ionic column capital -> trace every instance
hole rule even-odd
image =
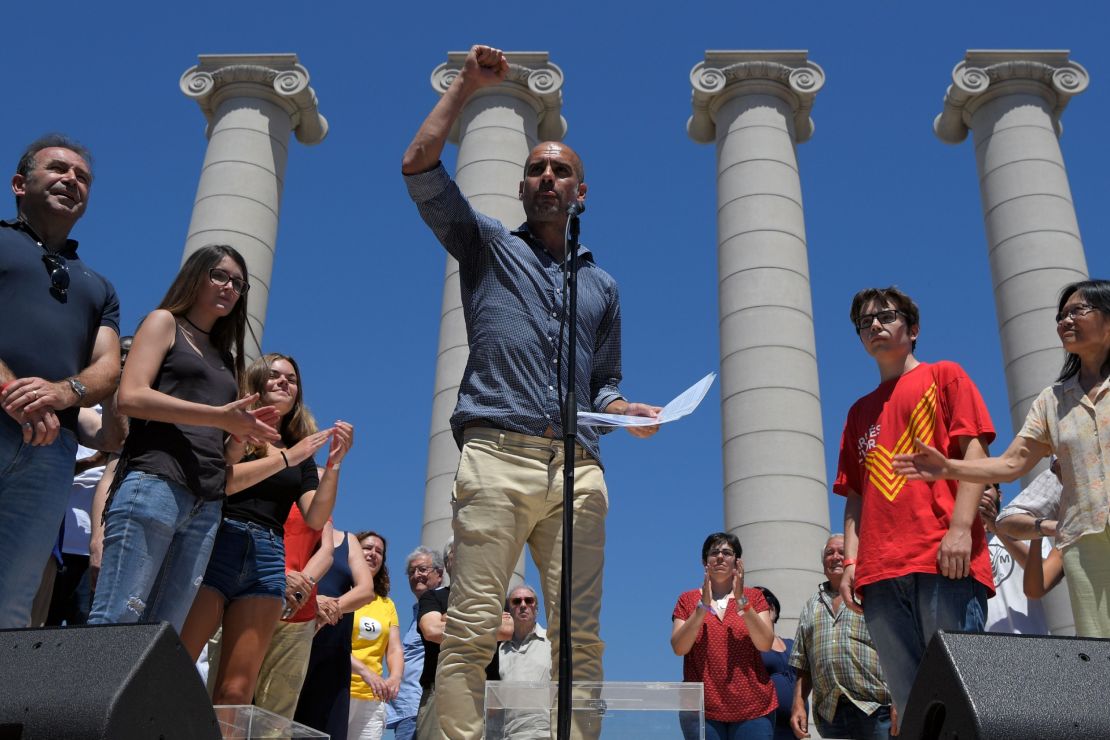
[[[705,60],[695,65],[690,74],[693,112],[687,123],[687,134],[698,143],[710,143],[716,140],[716,114],[723,104],[736,96],[751,94],[772,94],[787,102],[793,112],[794,134],[796,143],[804,142],[811,137],[814,127],[810,114],[816,94],[824,84],[825,74],[821,67],[807,58],[808,51],[707,51]]]
[[[562,97],[561,90],[564,79],[563,71],[549,60],[548,52],[504,52],[510,68],[506,79],[498,85],[482,88],[473,94],[471,101],[483,96],[508,94],[523,100],[530,104],[537,114],[539,137],[543,140],[562,140],[566,133],[567,125],[561,114]],[[448,61],[437,66],[432,72],[431,85],[440,95],[444,94],[463,68],[468,52],[449,52]],[[459,133],[457,121],[451,133],[451,140],[457,143]]]
[[[1004,95],[1022,93],[1039,95],[1047,102],[1058,136],[1061,131],[1060,117],[1072,97],[1083,92],[1089,84],[1089,76],[1085,68],[1069,59],[1068,50],[969,50],[962,61],[952,71],[953,82],[946,91],[942,110],[934,121],[934,131],[940,140],[957,144],[967,137],[975,111],[985,103]]]
[[[242,97],[260,98],[275,104],[289,113],[292,128],[298,140],[307,145],[317,144],[325,138],[328,130],[327,120],[319,112],[316,94],[309,84],[309,73],[299,62],[295,53],[262,55],[246,54],[214,55],[199,55],[197,65],[187,70],[181,77],[180,88],[185,95],[197,101],[210,126],[220,105],[229,98]]]

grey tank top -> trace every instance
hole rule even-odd
[[[226,462],[224,456],[224,431],[219,428],[132,419],[121,462],[126,471],[138,471],[156,475],[186,487],[201,499],[217,500],[225,497]],[[174,344],[168,351],[152,385],[154,389],[179,399],[212,406],[221,406],[236,400],[238,393],[231,357],[226,355],[217,365],[197,353],[189,344],[178,325]]]

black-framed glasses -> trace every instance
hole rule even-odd
[[[895,322],[899,317],[905,314],[897,309],[887,309],[881,311],[869,314],[862,314],[856,319],[855,326],[858,334],[859,333],[870,328],[876,319],[883,325],[887,325]]]
[[[70,285],[70,277],[68,269],[68,265],[64,257],[53,253],[46,253],[41,256],[48,270],[50,277],[52,289],[65,296]]]
[[[533,606],[536,604],[536,597],[514,597],[510,601],[511,606],[517,607],[522,605]]]
[[[715,557],[732,558],[736,557],[735,552],[727,548],[718,548],[708,551],[708,557]]]
[[[1074,320],[1080,316],[1084,316],[1098,309],[1090,304],[1079,303],[1057,313],[1055,317],[1057,324],[1063,323],[1067,319]]]
[[[222,286],[226,285],[230,282],[235,293],[241,296],[247,294],[250,288],[249,282],[241,278],[234,277],[225,270],[218,268],[211,268],[209,271],[209,276],[213,283]]]

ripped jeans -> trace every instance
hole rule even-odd
[[[222,500],[208,501],[198,498],[189,489],[156,475],[131,470],[126,476],[111,503],[106,519],[103,559],[89,620],[90,624],[168,621],[180,633],[206,569],[221,518]]]

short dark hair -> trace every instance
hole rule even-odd
[[[774,616],[773,623],[777,623],[781,615],[781,604],[777,598],[771,590],[763,586],[755,586],[756,589],[760,590],[763,594],[765,599],[773,611]]]
[[[1058,303],[1058,313],[1062,312],[1066,302],[1076,291],[1090,305],[1110,319],[1110,281],[1101,279],[1090,279],[1069,284],[1063,288]],[[1067,353],[1064,363],[1056,382],[1062,382],[1078,374],[1080,370],[1080,360],[1078,356],[1072,353]],[[1101,367],[1104,371],[1110,364],[1110,354],[1104,359]]]
[[[850,319],[854,329],[857,329],[859,319],[865,307],[870,303],[874,302],[891,305],[902,314],[908,327],[920,326],[920,312],[916,303],[905,293],[893,285],[885,288],[866,288],[856,293],[852,300],[850,311]],[[911,343],[911,352],[916,350],[916,338]]]
[[[39,137],[26,147],[17,164],[16,174],[26,177],[36,164],[36,156],[41,150],[49,148],[63,148],[74,152],[84,159],[89,168],[90,179],[93,175],[92,171],[93,163],[91,152],[85,146],[68,136],[57,132],[50,132]],[[20,204],[20,197],[15,196],[17,211]]]
[[[725,544],[729,545],[734,551],[738,559],[742,554],[742,548],[739,540],[734,534],[726,532],[717,532],[709,535],[703,543],[701,560],[704,564],[708,559],[710,550],[716,545]]]

